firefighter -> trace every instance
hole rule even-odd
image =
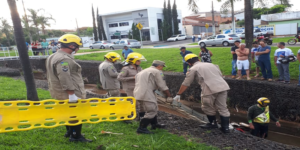
[[[180,96],[190,85],[196,79],[201,87],[202,91],[201,95],[202,109],[207,116],[209,123],[199,126],[205,128],[218,128],[216,121],[216,114],[218,110],[221,120],[221,130],[225,133],[229,133],[229,122],[230,114],[227,108],[227,103],[226,105],[227,97],[227,92],[230,88],[224,79],[223,80],[222,74],[218,66],[210,63],[206,63],[200,62],[198,56],[194,54],[189,54],[185,56],[185,61],[189,63],[192,67],[189,69],[188,73],[177,94],[174,100],[180,101]]]
[[[135,85],[135,75],[142,71],[142,68],[140,67],[141,61],[147,61],[143,55],[139,53],[130,53],[127,57],[127,58],[123,64],[124,66],[118,76],[118,80],[122,82],[122,86],[128,96],[134,97],[133,93]],[[136,104],[136,108],[138,113],[139,113],[139,117],[143,117],[145,113],[143,109],[141,109],[139,104],[137,100]],[[140,120],[139,118],[138,120]]]
[[[260,98],[257,101],[258,104],[251,106],[248,110],[248,120],[251,130],[252,128],[251,134],[262,138],[267,138],[268,134],[268,128],[270,120],[270,119],[275,122],[277,127],[280,127],[281,125],[278,120],[273,115],[269,110],[269,106],[270,101],[268,98],[264,97]]]
[[[68,99],[70,103],[76,103],[80,99],[86,99],[86,94],[82,77],[81,72],[81,66],[75,61],[73,56],[79,49],[82,44],[81,40],[78,36],[71,34],[65,34],[59,38],[59,42],[61,46],[61,50],[55,53],[48,57],[46,61],[47,77],[48,82],[49,86],[49,90],[52,98],[59,100],[63,100]],[[66,126],[67,132],[64,137],[69,137],[69,141],[74,142],[92,142],[92,140],[85,139],[81,134],[82,124],[74,126]],[[79,121],[70,121],[70,123],[76,123]]]
[[[151,67],[148,68],[144,70],[137,74],[135,78],[135,82],[134,95],[136,99],[140,104],[140,107],[144,108],[145,114],[141,119],[139,127],[137,130],[137,133],[147,134],[151,134],[153,132],[150,132],[147,128],[147,127],[150,123],[152,125],[151,129],[162,128],[166,127],[165,126],[164,124],[158,124],[157,117],[158,107],[157,103],[157,99],[154,91],[158,89],[164,92],[164,94],[168,96],[167,101],[168,102],[172,102],[173,100],[165,81],[163,72],[162,71],[165,66],[165,62],[157,60],[154,60]]]
[[[102,85],[103,89],[104,89],[108,92],[108,96],[111,97],[120,97],[120,83],[117,79],[118,75],[118,73],[115,67],[114,68],[114,63],[118,61],[121,61],[121,58],[119,54],[115,52],[108,52],[104,57],[105,61],[100,64],[99,67],[100,81]]]

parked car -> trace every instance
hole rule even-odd
[[[245,39],[245,33],[243,32],[242,34],[238,34],[239,37],[243,39]],[[256,38],[258,36],[254,34],[253,33],[253,38]]]
[[[90,49],[95,49],[93,48],[99,49],[97,48],[101,49],[105,49],[110,47],[111,43],[110,41],[98,41],[94,42],[94,43],[90,45]]]
[[[167,39],[167,41],[172,41],[185,40],[187,39],[186,35],[178,34],[179,35],[174,35]]]
[[[109,48],[113,50],[116,49],[123,49],[124,46],[127,46],[129,48],[141,48],[141,43],[138,41],[134,39],[126,39],[128,40],[123,40],[117,41],[110,45]]]
[[[203,47],[207,45],[219,45],[228,46],[233,45],[236,40],[242,41],[241,40],[241,38],[235,34],[218,34],[220,35],[212,36],[208,37],[207,39],[201,40],[197,43],[202,47]]]

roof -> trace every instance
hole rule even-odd
[[[187,16],[189,17],[185,17],[182,21],[183,25],[187,25],[200,26],[205,26],[206,22],[207,23],[211,26],[211,24],[214,22],[211,20],[200,18],[199,18],[196,16]],[[217,23],[218,25],[218,21],[215,21],[216,26],[218,26]]]

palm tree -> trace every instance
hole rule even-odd
[[[39,17],[41,17],[37,14],[42,10],[44,9],[33,10],[35,9],[26,9],[31,13],[28,15],[29,19],[27,20],[33,24],[34,27],[35,25],[37,32],[38,37],[39,35],[39,30],[38,26],[40,25],[39,21]]]
[[[196,2],[198,0],[188,0],[188,5],[190,10],[195,13],[198,13],[198,6]]]
[[[34,79],[32,70],[26,46],[25,41],[23,30],[21,23],[20,17],[18,12],[15,0],[7,0],[10,10],[13,23],[14,31],[15,37],[20,58],[20,61],[24,75],[25,82],[27,91],[27,99],[29,100],[38,101],[39,99],[38,97]]]
[[[0,24],[1,22],[0,26],[0,30],[1,34],[5,34],[8,43],[7,43],[10,48],[10,42],[12,35],[13,34],[11,34],[13,30],[12,31],[12,26],[10,25],[6,19],[2,18],[0,18]]]
[[[55,22],[55,19],[51,17],[53,16],[48,17],[44,16],[38,16],[37,21],[38,19],[38,22],[41,26],[41,28],[44,36],[46,34],[45,31],[46,26],[49,27],[52,25],[48,22],[52,20]]]

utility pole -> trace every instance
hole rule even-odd
[[[77,33],[80,38],[80,32],[78,27],[77,18],[75,18],[77,27]]]
[[[214,11],[213,0],[212,3],[212,28],[213,36],[215,36],[215,31],[216,33],[215,28],[215,24],[214,15]]]
[[[28,30],[29,37],[30,39],[30,43],[32,43],[32,36],[30,30],[27,16],[24,4],[23,0],[22,1],[23,6],[25,17],[25,21],[26,21],[25,25]]]
[[[235,21],[234,8],[234,1],[232,0],[230,0],[231,4],[231,7],[232,11],[231,9],[232,13],[232,17],[231,15],[232,19],[232,29],[234,35],[236,33],[235,28]]]

